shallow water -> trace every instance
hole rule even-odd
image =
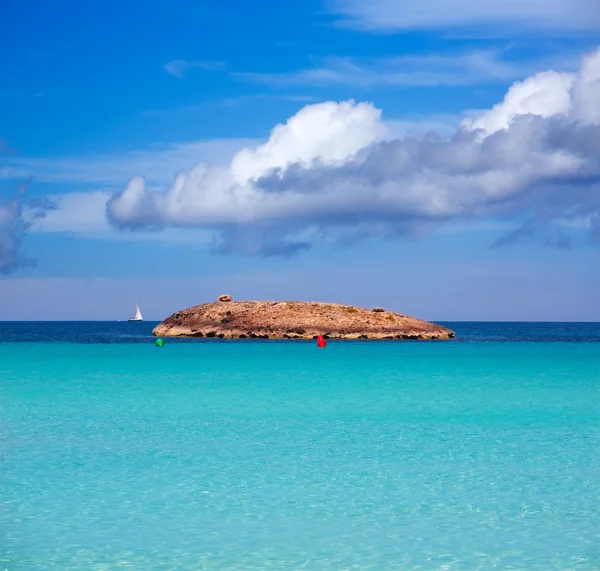
[[[324,351],[309,342],[169,340],[162,350],[153,346],[149,323],[121,324],[4,324],[0,357],[0,558],[6,569],[312,569],[538,569],[542,570],[597,569],[600,565],[600,416],[600,324],[448,324],[457,331],[457,340],[438,342],[330,342]]]

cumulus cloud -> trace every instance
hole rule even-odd
[[[485,112],[475,119],[465,119],[462,124],[470,129],[483,129],[487,135],[508,128],[513,119],[520,116],[531,114],[546,118],[556,115],[569,113],[572,99],[571,90],[575,75],[550,71],[546,71],[535,75],[512,85],[503,101],[494,106],[491,110]]]
[[[503,101],[473,120],[466,119],[462,124],[471,129],[482,129],[488,134],[508,128],[512,120],[517,117],[530,114],[546,118],[561,115],[583,123],[596,124],[600,123],[600,100],[598,96],[600,92],[600,49],[583,58],[579,73],[561,73],[550,71],[539,73],[521,82],[515,83],[508,91]]]
[[[368,103],[330,102],[305,107],[285,123],[274,128],[267,143],[238,152],[227,167],[203,163],[178,175],[166,192],[149,189],[143,176],[134,176],[125,189],[109,199],[106,213],[112,224],[120,228],[143,229],[176,226],[197,226],[215,231],[215,246],[224,251],[239,251],[250,254],[290,254],[308,247],[317,239],[360,239],[373,236],[420,236],[448,222],[481,218],[509,218],[529,221],[519,236],[529,235],[558,222],[576,220],[595,237],[600,218],[600,49],[585,58],[577,74],[541,73],[514,85],[500,104],[466,122],[450,138],[433,133],[392,139],[377,108]],[[566,242],[557,238],[557,246]]]

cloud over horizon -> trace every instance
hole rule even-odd
[[[517,220],[538,232],[556,232],[555,223],[565,221],[597,237],[600,225],[600,49],[584,57],[577,73],[542,72],[512,86],[501,103],[465,122],[450,138],[433,133],[392,139],[378,110],[371,103],[329,102],[306,106],[284,124],[276,126],[265,144],[238,152],[227,167],[202,163],[179,175],[167,191],[149,190],[142,175],[135,175],[124,190],[109,199],[106,213],[114,227],[131,230],[185,226],[214,230],[217,249],[252,254],[288,254],[310,247],[314,241],[389,236],[420,237],[451,221],[498,217]],[[565,244],[569,239],[560,235],[555,241]]]

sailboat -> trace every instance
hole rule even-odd
[[[128,319],[128,321],[143,321],[143,317],[140,310],[139,306],[136,302],[136,311],[135,316]]]

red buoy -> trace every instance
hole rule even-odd
[[[317,338],[317,346],[320,348],[324,348],[326,345],[326,341],[323,335],[318,335]]]

